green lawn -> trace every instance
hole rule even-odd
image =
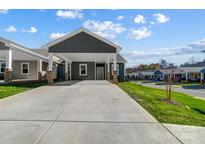
[[[179,124],[192,125],[201,126],[205,126],[205,101],[200,99],[198,99],[188,95],[176,92],[172,92],[172,100],[178,103],[177,104],[177,105],[170,104],[162,100],[166,98],[166,92],[167,91],[158,89],[135,84],[136,83],[126,82],[121,82],[120,84],[119,82],[119,87],[123,89],[126,92],[140,104],[149,112],[160,122],[165,123]]]
[[[0,99],[13,95],[29,90],[35,88],[39,87],[46,84],[47,83],[22,83],[22,84],[6,85],[0,85]]]

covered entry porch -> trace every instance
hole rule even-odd
[[[70,33],[58,39],[43,46],[43,48],[47,50],[49,54],[48,78],[48,83],[53,83],[53,76],[52,78],[53,70],[53,56],[57,56],[64,60],[65,66],[65,71],[64,75],[65,80],[71,79],[72,80],[102,80],[107,79],[109,81],[112,73],[112,78],[115,83],[119,82],[118,81],[117,70],[117,56],[122,48],[108,40],[84,28],[79,29]],[[112,66],[109,65],[112,64]]]
[[[118,82],[117,77],[119,70],[117,62],[117,54],[115,53],[49,53],[49,57],[48,74],[50,74],[48,78],[48,83],[53,83],[53,75],[52,77],[53,71],[53,56],[56,56],[60,58],[64,61],[63,65],[59,66],[61,70],[64,69],[62,72],[61,78],[66,81],[69,80],[109,80],[113,79],[114,82]]]
[[[1,83],[6,83],[17,82],[34,81],[44,79],[46,80],[46,75],[48,63],[48,58],[39,54],[38,54],[23,46],[11,41],[4,38],[0,38],[0,77]]]

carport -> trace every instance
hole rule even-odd
[[[119,72],[117,72],[117,67],[119,67],[117,63],[117,57],[119,57],[119,53],[121,49],[121,47],[83,28],[81,28],[60,38],[43,46],[44,49],[48,51],[49,55],[48,78],[48,83],[53,83],[53,56],[57,56],[65,61],[65,80],[71,79],[78,80],[101,80],[99,79],[106,80],[104,79],[110,80],[112,75],[113,82],[114,80],[115,84],[118,80],[118,76]],[[124,61],[121,63],[125,63]]]

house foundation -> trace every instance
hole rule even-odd
[[[42,72],[39,71],[38,74],[38,81],[42,81]]]
[[[110,78],[110,73],[107,73],[107,79],[108,81],[112,78]]]
[[[68,81],[69,77],[69,74],[67,73],[65,73],[64,80],[67,81]]]
[[[118,81],[117,71],[113,71],[113,79],[114,83],[116,83],[117,85]]]
[[[53,84],[53,82],[54,72],[52,71],[48,71],[47,76],[48,84]]]
[[[6,67],[4,74],[4,82],[7,83],[11,83],[12,81],[12,70],[7,68]]]

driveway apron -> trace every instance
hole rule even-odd
[[[108,82],[109,81],[100,80],[102,81],[82,81],[78,82],[72,81],[57,83],[52,86],[45,86],[38,88],[13,96],[0,100],[0,143],[181,143],[171,132],[158,122],[136,102],[117,86]]]

